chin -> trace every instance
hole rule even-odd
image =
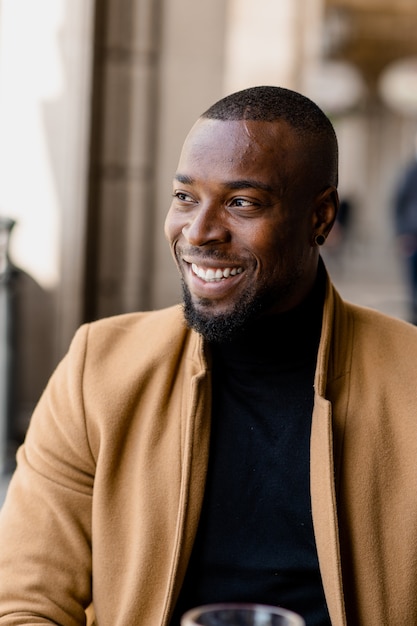
[[[217,302],[207,299],[199,299],[198,306],[193,300],[189,290],[183,281],[183,303],[184,315],[188,326],[203,336],[206,341],[213,343],[223,343],[231,341],[241,334],[253,320],[258,318],[262,313],[262,306],[259,299],[250,298],[248,293],[237,303],[225,310],[216,310]]]

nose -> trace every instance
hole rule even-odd
[[[212,243],[222,243],[228,241],[230,234],[225,223],[225,217],[222,212],[222,209],[213,205],[204,205],[200,204],[189,218],[181,231],[189,244],[195,246],[203,246]]]

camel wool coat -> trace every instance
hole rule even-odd
[[[122,315],[83,326],[77,333],[67,355],[55,371],[33,415],[26,440],[18,453],[18,466],[0,517],[0,626],[54,624],[73,626],[85,624],[87,607],[93,602],[96,626],[166,626],[177,597],[195,536],[203,494],[208,454],[210,423],[210,360],[200,336],[185,327],[180,306],[160,311]],[[410,324],[343,302],[328,280],[317,366],[311,440],[311,492],[314,528],[323,583],[333,626],[417,625],[417,329]]]

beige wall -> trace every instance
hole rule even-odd
[[[172,179],[184,139],[197,117],[216,100],[223,96],[223,77],[226,25],[226,2],[222,0],[211,0],[207,2],[196,2],[192,0],[165,0],[160,53],[160,69],[158,79],[158,96],[157,165],[155,183],[155,218],[153,259],[154,269],[150,306],[156,308],[179,301],[179,280],[163,232],[163,224],[171,199]]]

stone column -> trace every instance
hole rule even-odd
[[[152,236],[155,145],[155,132],[157,117],[156,79],[159,37],[160,5],[157,0],[107,0],[97,3],[95,70],[93,113],[93,134],[91,162],[87,272],[86,315],[88,319],[147,307],[148,302],[152,269]]]

